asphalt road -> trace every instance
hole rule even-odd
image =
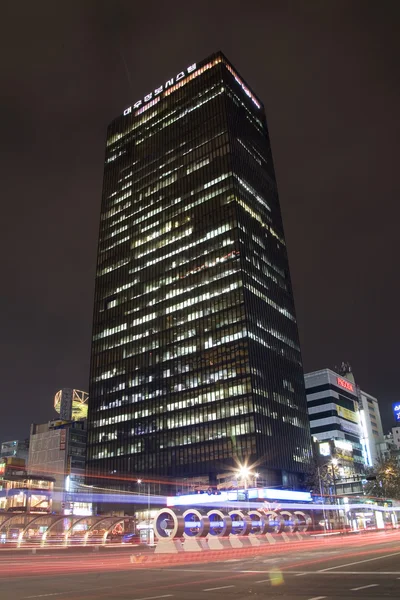
[[[154,600],[165,598],[173,600],[210,600],[263,598],[267,600],[354,600],[400,598],[400,532],[379,534],[349,539],[321,540],[294,547],[281,545],[265,548],[256,557],[243,559],[239,557],[231,560],[198,565],[194,564],[164,568],[152,567],[142,568],[130,563],[130,550],[111,549],[101,553],[91,551],[84,555],[51,554],[39,555],[13,555],[0,552],[0,600],[32,600],[36,599],[63,600]]]

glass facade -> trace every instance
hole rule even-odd
[[[98,251],[89,400],[88,472],[92,481],[110,474],[185,477],[208,475],[212,483],[219,472],[244,463],[256,464],[268,480],[293,486],[309,465],[311,445],[299,341],[285,243],[264,107],[220,52],[178,74],[114,120],[108,130]]]

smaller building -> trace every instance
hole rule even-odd
[[[400,435],[400,426],[392,429],[390,433],[384,435],[383,440],[379,443],[378,447],[379,455],[381,460],[396,459],[400,467],[400,445],[398,445],[398,438]]]
[[[28,458],[29,450],[29,439],[22,440],[16,440],[6,441],[1,444],[0,453],[0,458],[6,458],[11,457],[18,458],[22,459],[27,462]]]
[[[86,419],[78,421],[53,421],[43,424],[32,424],[31,429],[28,470],[38,475],[52,476],[55,480],[55,489],[53,505],[53,510],[58,513],[71,514],[91,514],[91,505],[82,502],[74,503],[74,493],[80,490],[80,486],[84,483],[87,434]]]
[[[50,513],[52,510],[52,500],[54,484],[54,478],[46,476],[38,476],[30,474],[26,471],[25,460],[13,457],[0,458],[0,512]]]
[[[393,441],[397,448],[400,450],[400,422],[399,425],[397,427],[393,427],[392,430]]]
[[[379,446],[384,440],[384,436],[381,419],[378,401],[375,397],[359,389],[359,409],[361,433],[361,441],[365,463],[369,467],[373,467],[380,457]]]
[[[335,495],[349,495],[362,493],[362,479],[365,469],[365,464],[361,430],[357,389],[353,381],[329,369],[324,369],[305,374],[305,383],[311,434],[316,441],[317,453],[317,464],[325,470],[329,480],[328,486]]]
[[[355,384],[348,379],[329,369],[325,369],[318,371],[312,372],[305,375],[305,382],[309,417],[310,421],[311,435],[321,442],[333,440],[336,451],[335,455],[345,467],[346,477],[362,473],[365,467],[359,420],[358,398]]]

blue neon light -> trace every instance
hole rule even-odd
[[[392,403],[393,413],[396,421],[400,421],[400,402]]]

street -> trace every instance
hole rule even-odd
[[[259,598],[290,600],[376,599],[400,597],[400,532],[382,532],[357,537],[313,540],[300,547],[284,546],[266,548],[255,557],[202,564],[191,563],[181,566],[140,568],[130,562],[131,550],[113,548],[100,552],[91,551],[85,554],[50,553],[29,555],[0,552],[0,600],[30,600],[53,597],[57,600],[113,600],[153,600],[167,598],[174,600],[214,600],[228,597],[238,599]]]

